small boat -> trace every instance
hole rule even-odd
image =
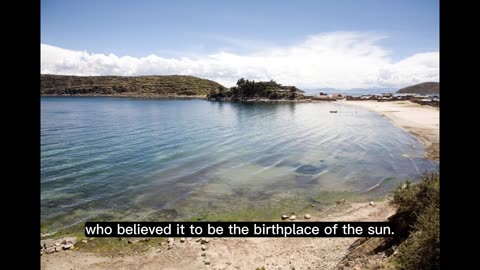
[[[337,113],[339,111],[330,111],[330,113]]]

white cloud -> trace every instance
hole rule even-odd
[[[425,81],[439,81],[439,52],[429,52],[416,54],[397,62],[392,61],[387,50],[377,44],[382,37],[366,33],[344,32],[333,32],[309,36],[302,42],[286,47],[267,48],[243,55],[221,51],[217,53],[199,57],[166,58],[154,55],[143,57],[117,56],[113,54],[101,54],[69,50],[41,43],[41,73],[46,74],[92,75],[165,75],[174,74],[191,75],[214,80],[226,86],[233,86],[239,77],[257,80],[268,80],[273,79],[282,84],[294,85],[307,89],[329,87],[346,89],[351,88],[382,87],[401,87]]]

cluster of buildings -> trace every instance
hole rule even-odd
[[[424,105],[439,106],[440,102],[440,97],[438,94],[434,95],[410,94],[394,94],[390,92],[386,92],[379,95],[377,94],[370,95],[370,94],[358,96],[345,96],[346,100],[375,100],[379,102],[397,101],[408,100],[420,104]]]
[[[379,102],[398,101],[403,101],[408,100],[420,104],[424,105],[439,106],[440,102],[440,97],[438,94],[432,95],[410,94],[405,94],[386,92],[379,94],[367,94],[355,96],[351,95],[346,95],[338,93],[334,94],[328,94],[320,91],[320,95],[308,97],[312,100],[334,101],[337,100],[361,100],[359,101],[375,100]]]

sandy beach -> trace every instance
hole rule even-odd
[[[392,121],[394,125],[411,133],[417,137],[425,146],[427,150],[426,156],[430,159],[439,161],[439,108],[418,104],[408,101],[385,102],[369,101],[339,101],[345,104],[361,107],[381,114]]]
[[[200,242],[195,238],[181,242],[178,238],[174,240],[173,249],[168,249],[166,244],[151,247],[146,252],[125,252],[120,250],[109,254],[101,254],[89,252],[88,247],[95,244],[95,240],[91,241],[75,250],[67,250],[41,256],[41,269],[47,270],[52,269],[100,270],[105,269],[217,269],[227,270],[248,269],[258,269],[262,267],[266,269],[333,269],[346,253],[356,238],[313,238],[210,238],[209,243],[205,244],[206,250],[202,251]],[[308,221],[384,221],[395,212],[395,208],[390,205],[387,200],[377,202],[373,207],[368,202],[358,203],[351,203],[347,202],[343,205],[333,206],[331,210],[320,216],[312,213],[312,218]],[[140,247],[146,243],[139,242],[131,245]],[[299,217],[298,223],[302,221],[303,212]]]

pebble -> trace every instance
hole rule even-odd
[[[287,219],[289,217],[286,215],[282,215],[281,218],[283,220]]]
[[[209,258],[205,258],[204,262],[206,265],[210,265],[211,262]]]
[[[180,241],[182,243],[183,243],[187,240],[185,238],[181,238]]]
[[[172,238],[168,238],[167,242],[169,243],[169,244],[174,242],[174,239]]]
[[[304,218],[306,219],[310,219],[311,217],[311,215],[309,214],[305,214]]]
[[[295,220],[296,218],[296,216],[295,215],[291,215],[289,219],[291,220]]]
[[[375,206],[375,205],[374,201],[370,201],[369,205],[374,206]]]
[[[204,245],[201,246],[202,251],[204,251],[208,248]]]
[[[83,238],[82,243],[86,243],[84,244],[88,243],[88,240],[86,239],[84,239]]]

